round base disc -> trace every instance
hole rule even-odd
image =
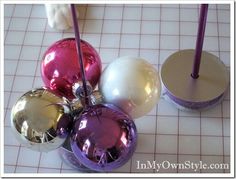
[[[227,70],[224,64],[214,55],[204,51],[202,53],[201,60],[201,64],[198,78],[194,80],[191,76],[195,50],[181,50],[171,55],[165,62],[162,66],[161,71],[161,75],[163,86],[164,92],[163,94],[168,96],[168,98],[174,102],[177,106],[181,106],[180,109],[186,109],[197,110],[206,109],[214,105],[223,99],[225,92],[229,85],[229,75]]]

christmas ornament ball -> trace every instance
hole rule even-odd
[[[145,60],[141,58],[126,56],[127,57],[122,57],[115,60],[106,67],[101,76],[99,84],[99,89],[104,98],[105,103],[111,103],[118,107],[128,114],[133,118],[137,118],[142,116],[146,114],[151,111],[154,106],[156,105],[161,93],[161,84],[159,75],[157,71],[154,66],[149,63]]]
[[[44,54],[42,61],[41,68],[41,73],[44,84],[56,93],[62,96],[64,96],[71,100],[75,98],[72,91],[72,87],[76,82],[81,81],[82,75],[78,59],[78,54],[76,48],[76,43],[75,38],[66,38],[56,42],[49,47]],[[96,51],[87,41],[81,40],[81,47],[85,72],[86,77],[92,86],[94,88],[98,82],[101,72],[101,60],[98,53]]]
[[[65,99],[53,94],[51,90],[44,88],[39,88],[30,91],[21,96],[16,102],[12,109],[11,114],[11,126],[14,132],[16,137],[21,144],[33,150],[39,151],[46,152],[53,150],[61,146],[64,142],[69,133],[72,123],[72,119],[70,115],[70,107],[68,101]]]
[[[91,106],[85,109],[81,115],[77,117],[72,131],[71,138],[71,147],[73,152],[79,161],[85,166],[92,170],[104,172],[113,170],[123,165],[129,160],[133,153],[136,147],[137,137],[137,133],[135,125],[133,121],[127,114],[123,112],[113,105],[109,104],[96,104],[98,105]]]

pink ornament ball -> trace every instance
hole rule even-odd
[[[75,98],[72,91],[72,86],[77,82],[82,80],[82,75],[79,63],[78,55],[76,49],[76,43],[75,38],[66,38],[56,42],[49,47],[44,54],[42,61],[41,68],[41,73],[44,84],[52,90],[58,95],[66,97],[71,100]],[[99,55],[96,51],[87,41],[81,40],[81,49],[83,53],[83,60],[85,71],[85,75],[88,80],[94,89],[97,84],[100,77],[102,68],[101,61]]]

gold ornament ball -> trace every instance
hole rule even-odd
[[[72,122],[72,118],[70,114],[71,109],[68,101],[66,98],[57,96],[53,92],[48,89],[44,88],[38,88],[30,91],[21,96],[17,101],[13,107],[11,113],[11,126],[19,142],[23,145],[33,150],[45,152],[53,150],[61,146],[64,142],[66,138],[69,133]]]

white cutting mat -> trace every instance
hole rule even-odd
[[[117,57],[127,55],[140,56],[145,58],[159,69],[167,57],[180,49],[195,48],[199,10],[199,5],[181,5],[177,4],[161,5],[80,5],[79,10],[79,22],[83,38],[94,46],[100,54],[104,67]],[[48,26],[43,5],[4,5],[4,53],[4,98],[5,119],[4,124],[4,173],[59,173],[78,172],[62,162],[56,150],[48,153],[41,153],[32,151],[20,145],[12,134],[10,126],[10,113],[12,105],[25,92],[35,87],[39,87],[43,85],[40,75],[40,64],[42,55],[50,44],[64,37],[74,37],[73,30],[61,32],[53,30]],[[137,162],[155,161],[159,163],[166,160],[173,163],[180,163],[186,161],[212,163],[229,163],[230,157],[230,97],[228,93],[223,102],[214,108],[205,112],[199,112],[195,113],[179,111],[165,100],[161,99],[156,107],[147,115],[135,121],[138,129],[138,144],[137,149],[132,158],[127,164],[120,168],[115,172],[157,172],[153,169],[137,170]],[[229,5],[210,5],[209,8],[204,49],[218,56],[229,69],[230,63],[230,10]],[[191,170],[163,169],[158,172],[194,172]],[[230,170],[216,169],[214,170],[201,170],[196,172],[228,172]]]

